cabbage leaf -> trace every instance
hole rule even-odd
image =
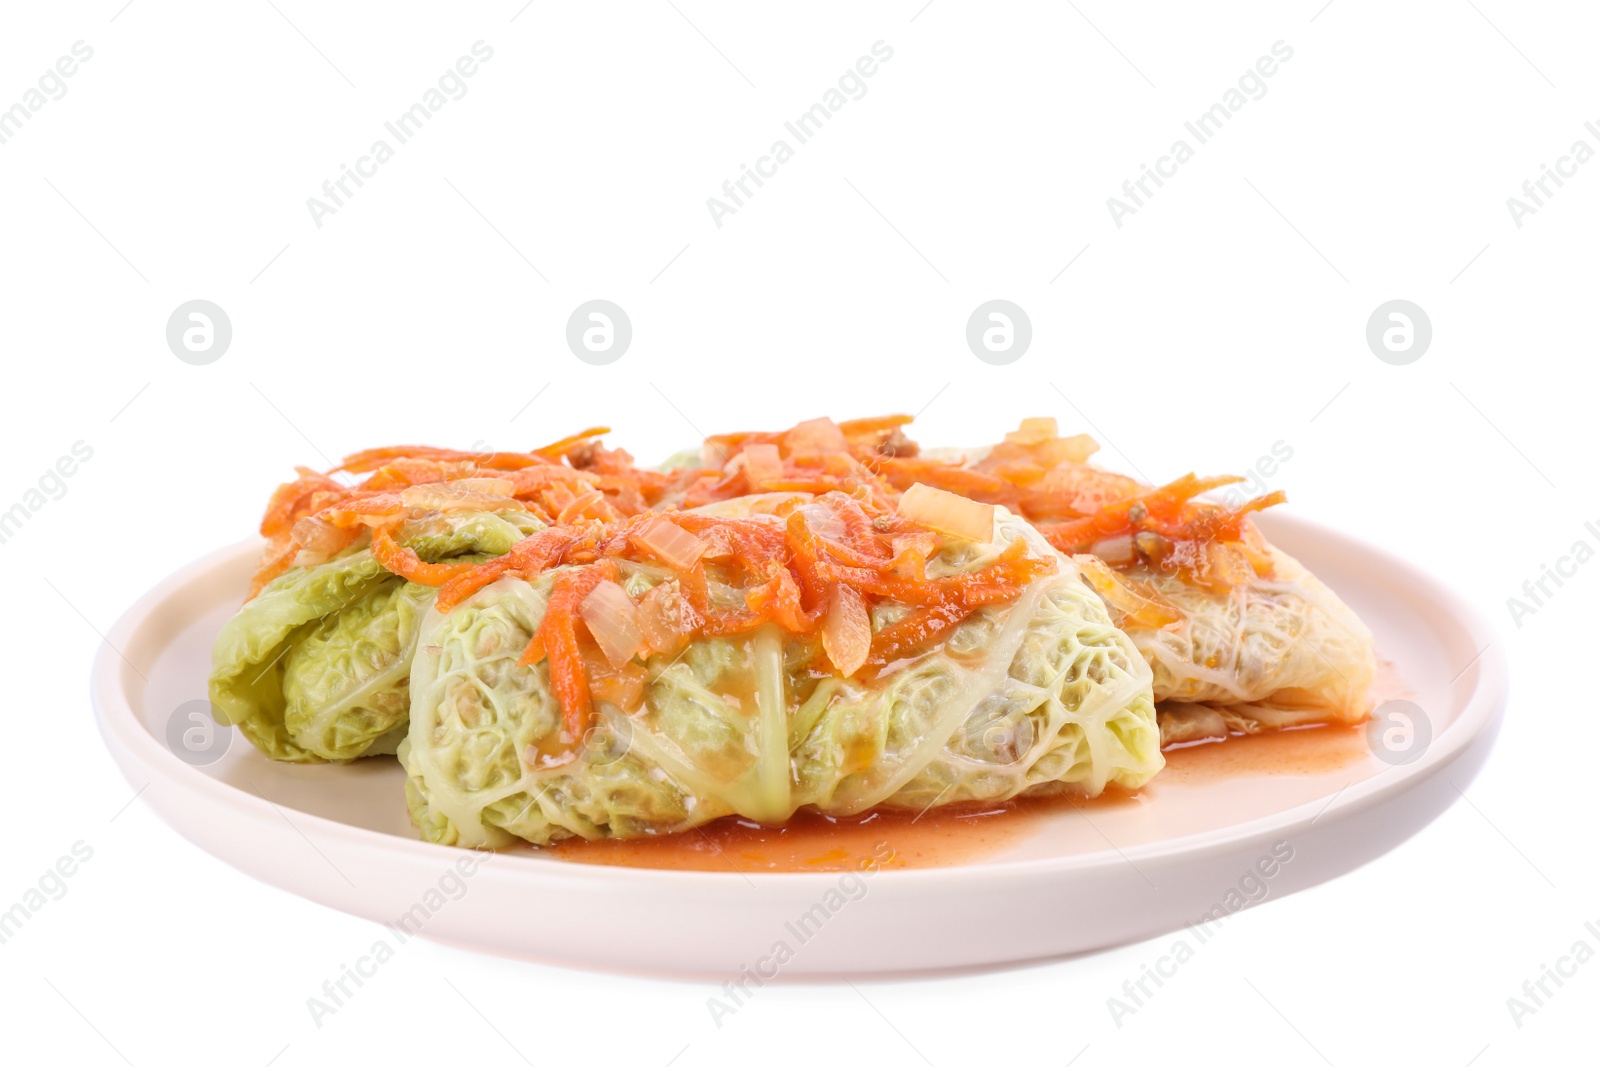
[[[209,698],[220,719],[237,726],[251,742],[275,760],[295,762],[345,761],[364,755],[394,753],[408,723],[410,666],[422,620],[437,591],[402,579],[381,567],[368,548],[359,544],[334,558],[314,566],[294,567],[268,585],[225,625],[214,645]],[[427,560],[477,560],[499,555],[542,525],[530,513],[433,513],[401,524],[395,539]]]

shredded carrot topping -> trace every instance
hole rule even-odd
[[[770,622],[797,636],[823,635],[858,662],[860,607],[888,601],[914,610],[871,636],[864,669],[881,670],[934,644],[975,611],[1015,599],[1029,583],[1057,568],[1057,558],[1037,558],[1020,538],[978,570],[930,578],[927,566],[949,537],[895,512],[900,493],[919,483],[985,503],[1000,504],[1032,521],[1057,550],[1094,559],[1094,583],[1135,625],[1165,625],[1175,612],[1150,586],[1120,573],[1143,565],[1217,592],[1272,573],[1272,555],[1248,516],[1284,500],[1280,491],[1229,508],[1195,498],[1239,479],[1185,476],[1157,489],[1086,463],[1096,446],[1087,437],[1058,437],[1053,419],[1028,420],[998,446],[970,457],[933,458],[904,435],[910,416],[891,415],[838,422],[815,418],[783,432],[730,434],[707,438],[703,465],[664,472],[640,469],[626,451],[603,448],[598,427],[526,452],[470,452],[421,446],[396,446],[356,452],[327,474],[302,468],[273,494],[260,527],[269,543],[250,595],[295,566],[319,562],[370,539],[371,553],[386,569],[413,582],[439,587],[436,609],[448,612],[502,577],[529,580],[558,569],[544,619],[520,659],[525,666],[546,661],[568,732],[578,737],[591,716],[598,651],[579,610],[586,596],[630,567],[664,568],[672,575],[638,603],[646,651],[681,650],[690,639],[748,633]],[[401,540],[407,521],[454,510],[528,510],[550,524],[488,562],[427,561]],[[762,504],[747,517],[728,517],[689,510],[748,496]],[[638,671],[609,668],[604,692],[638,681]]]
[[[568,733],[579,736],[591,717],[596,648],[579,608],[601,582],[619,582],[624,567],[664,568],[672,574],[637,603],[648,638],[643,651],[677,649],[696,638],[746,634],[769,622],[796,636],[817,635],[842,589],[848,587],[863,609],[885,600],[919,607],[924,624],[893,627],[862,656],[874,667],[918,652],[979,607],[1014,600],[1030,582],[1056,569],[1058,559],[1033,556],[1025,540],[1016,538],[981,569],[935,578],[925,576],[925,563],[947,540],[940,534],[857,499],[835,493],[820,497],[786,515],[737,518],[678,511],[656,512],[611,522],[595,520],[549,527],[521,541],[506,554],[456,574],[443,584],[435,604],[439,611],[449,611],[492,582],[514,575],[530,581],[549,570],[557,570],[545,616],[518,662],[525,666],[546,662]],[[920,554],[914,572],[903,564],[907,551]],[[387,536],[387,527],[377,527],[374,537]]]
[[[602,436],[610,432],[609,427],[593,427],[535,450],[536,454],[552,459],[566,455],[598,436]]]
[[[578,642],[579,609],[584,599],[602,582],[618,580],[619,570],[614,560],[603,561],[567,571],[558,577],[552,590],[545,614],[533,641],[518,663],[528,666],[548,657],[551,686],[562,708],[564,728],[575,738],[581,736],[587,727],[592,711],[592,703],[582,650]]]
[[[289,570],[300,550],[298,545],[291,543],[284,548],[280,548],[274,556],[271,551],[255,573],[246,600],[252,599],[276,578]]]
[[[418,584],[430,586],[440,586],[472,569],[476,565],[469,563],[430,563],[422,561],[413,549],[400,545],[395,541],[390,526],[379,526],[374,528],[372,535],[372,549],[374,557],[388,570]]]
[[[761,488],[823,493],[835,491],[891,507],[900,493],[919,483],[982,502],[1002,505],[1033,522],[1059,550],[1068,553],[1092,553],[1114,569],[1149,567],[1217,593],[1272,573],[1272,557],[1248,516],[1285,500],[1283,492],[1273,492],[1231,507],[1195,499],[1198,495],[1243,479],[1187,476],[1154,489],[1134,479],[1087,463],[1099,446],[1086,435],[1059,437],[1053,419],[1030,419],[994,447],[948,458],[927,456],[903,431],[912,420],[900,414],[823,425],[827,420],[811,420],[788,431],[728,434],[707,439],[707,452],[728,455],[758,443],[777,446],[783,469],[781,478],[767,471]],[[675,493],[686,508],[756,492],[738,469],[705,468],[679,472]],[[903,560],[904,573],[916,574],[916,556]],[[838,453],[827,452],[830,440]]]
[[[613,522],[657,508],[679,478],[638,468],[626,451],[603,448],[596,439],[608,430],[592,428],[527,452],[465,451],[417,445],[390,446],[353,453],[327,474],[297,467],[297,478],[274,491],[259,528],[269,543],[252,584],[251,597],[296,564],[319,562],[363,539],[370,530],[390,528],[379,557],[386,567],[406,577],[427,576],[429,585],[448,581],[454,570],[436,570],[395,541],[398,524],[408,518],[448,510],[525,510],[550,523],[574,523],[594,519]],[[374,553],[380,553],[377,535],[373,536]],[[357,482],[350,475],[367,475]]]
[[[867,663],[872,666],[881,667],[895,661],[943,636],[971,613],[972,609],[959,604],[943,604],[919,609],[897,622],[883,628],[873,637]]]

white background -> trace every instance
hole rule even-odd
[[[1590,965],[1518,1029],[1505,1002],[1600,919],[1593,835],[1593,638],[1600,563],[1588,564],[1519,628],[1505,603],[1600,520],[1591,459],[1597,162],[1516,227],[1505,202],[1600,119],[1594,12],[1581,5],[1349,0],[1226,4],[877,4],[553,3],[313,5],[302,0],[101,0],[0,13],[0,108],[16,102],[79,39],[94,55],[0,151],[0,290],[6,394],[0,511],[17,502],[80,439],[94,456],[4,545],[4,907],[81,839],[94,856],[0,953],[0,1047],[11,1062],[123,1063],[590,1062],[1037,1062],[1514,1063],[1591,1061],[1600,962]],[[922,441],[989,441],[1030,413],[1101,436],[1107,464],[1155,477],[1246,469],[1280,441],[1294,450],[1276,478],[1294,510],[1406,555],[1455,586],[1500,626],[1515,691],[1497,753],[1464,802],[1393,854],[1333,883],[1241,914],[1140,1013],[1115,1027],[1105,1000],[1165,950],[1164,939],[1064,962],[923,980],[770,986],[719,1029],[705,1008],[712,984],[545,968],[417,942],[319,1030],[304,1001],[371,943],[376,927],[255,883],[177,838],[136,799],[100,744],[84,689],[100,631],[157,579],[250,531],[273,484],[360,447],[404,441],[528,448],[597,422],[651,462],[707,432],[897,410],[916,412]],[[721,229],[704,204],[881,39],[894,58]],[[305,204],[481,38],[493,60],[320,229]],[[1135,215],[1114,226],[1105,203],[1281,39],[1294,58]],[[609,367],[582,364],[562,339],[570,311],[595,296],[619,302],[634,322],[633,346]],[[1372,309],[1394,297],[1416,301],[1433,320],[1433,346],[1409,367],[1380,363],[1363,340]],[[1033,347],[1008,367],[980,363],[962,337],[969,313],[998,296],[1031,314]],[[172,309],[200,297],[227,309],[234,341],[211,366],[180,363],[163,339]]]

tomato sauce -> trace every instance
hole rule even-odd
[[[1039,820],[1074,807],[1090,812],[1111,806],[1143,804],[1144,798],[1134,794],[1110,791],[1098,798],[1040,797],[986,805],[944,805],[923,811],[878,810],[852,817],[832,817],[802,810],[781,826],[767,826],[737,817],[724,818],[687,832],[640,839],[595,841],[567,840],[539,851],[558,860],[590,864],[707,872],[845,872],[871,865],[878,869],[908,869],[958,865],[978,860],[1029,834]]]
[[[567,841],[536,851],[564,862],[672,870],[749,874],[776,872],[844,872],[872,865],[880,869],[912,869],[972,864],[1033,834],[1041,820],[1060,817],[1074,809],[1090,816],[1107,809],[1162,803],[1162,790],[1192,788],[1240,776],[1305,776],[1356,769],[1372,759],[1362,725],[1306,727],[1175,746],[1164,751],[1168,766],[1140,793],[1112,790],[1095,799],[1067,796],[1030,797],[998,804],[938,806],[923,812],[879,810],[852,817],[832,817],[802,810],[782,826],[767,826],[735,816],[687,832],[633,840]],[[1389,663],[1381,662],[1372,694],[1375,702],[1415,695]]]

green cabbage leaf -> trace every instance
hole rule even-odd
[[[358,545],[334,558],[312,566],[294,567],[273,581],[226,623],[214,645],[209,698],[221,721],[231,723],[272,759],[293,762],[346,761],[363,755],[394,754],[409,720],[409,672],[422,622],[437,591],[404,580],[381,567],[368,548]],[[503,553],[542,524],[528,513],[440,513],[402,523],[395,539],[428,561],[485,559]]]

